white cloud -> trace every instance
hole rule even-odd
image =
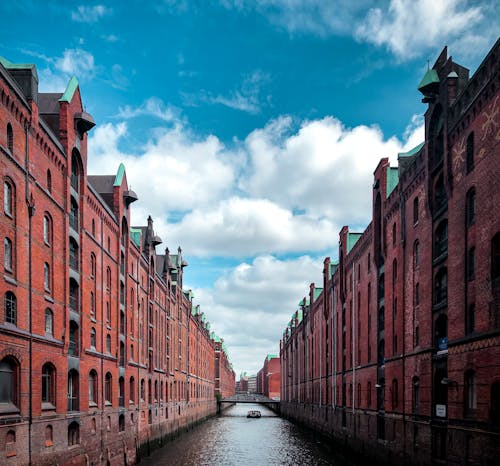
[[[95,70],[94,58],[92,54],[82,49],[67,49],[63,51],[63,56],[55,60],[55,68],[67,75],[75,75],[79,79],[83,80],[93,78]]]
[[[261,92],[263,85],[270,80],[270,76],[260,71],[255,71],[249,75],[245,76],[239,88],[231,91],[226,94],[217,94],[202,89],[198,94],[183,94],[185,105],[197,106],[201,103],[218,104],[237,110],[243,111],[252,114],[256,114],[260,112],[262,104],[266,103],[262,101]],[[268,101],[271,97],[267,96],[264,101]]]
[[[318,287],[322,287],[322,267],[323,259],[305,256],[294,259],[280,260],[270,255],[256,257],[251,263],[242,263],[217,280],[212,289],[194,289],[195,303],[198,302],[209,321],[215,323],[211,326],[215,332],[225,338],[228,348],[230,359],[236,363],[235,369],[238,375],[242,370],[254,372],[260,368],[267,353],[278,353],[282,332],[300,300],[309,293],[309,284],[314,281]]]
[[[78,6],[76,10],[71,12],[71,19],[76,22],[87,23],[94,23],[98,21],[105,16],[111,14],[112,10],[104,5],[96,5],[94,6]]]
[[[181,243],[189,254],[199,256],[218,256],[241,257],[263,253],[278,252],[320,251],[333,246],[338,240],[337,236],[339,227],[326,218],[320,218],[307,215],[294,215],[292,211],[284,208],[266,199],[232,197],[221,201],[216,207],[207,209],[197,208],[185,215],[181,222],[168,225],[166,235],[175,243]]]
[[[481,6],[468,6],[465,0],[392,0],[387,10],[380,8],[372,8],[368,13],[365,19],[356,29],[356,37],[361,40],[373,43],[379,46],[386,46],[399,58],[411,58],[418,55],[424,50],[444,45],[448,40],[472,35],[477,25],[484,19]]]
[[[141,116],[153,116],[167,122],[176,121],[179,117],[179,110],[171,106],[167,105],[160,99],[155,97],[151,97],[138,107],[134,107],[130,106],[120,107],[117,117],[125,119],[129,119]]]

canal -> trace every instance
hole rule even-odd
[[[249,465],[263,466],[268,465],[326,465],[345,466],[354,464],[331,449],[327,440],[316,438],[309,432],[276,415],[266,407],[255,404],[237,404],[225,410],[222,414],[207,421],[194,428],[155,452],[149,457],[144,459],[140,464],[145,466],[160,465],[208,465],[212,466]],[[258,419],[246,418],[248,410],[260,410],[263,416]]]

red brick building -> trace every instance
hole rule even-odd
[[[141,453],[146,452],[175,431],[216,412],[214,391],[215,375],[215,345],[206,322],[197,310],[193,311],[191,294],[182,290],[184,262],[180,247],[176,254],[157,254],[156,248],[163,242],[155,233],[152,219],[148,217],[146,226],[130,226],[130,209],[137,196],[128,186],[124,165],[114,175],[92,176],[87,175],[87,133],[94,125],[92,118],[84,109],[77,80],[72,78],[63,94],[39,94],[37,73],[34,65],[14,64],[0,58],[0,168],[3,186],[0,230],[3,240],[3,275],[0,288],[3,307],[0,323],[0,464],[75,465],[133,464]],[[221,383],[234,385],[234,375]]]
[[[227,398],[233,396],[235,393],[235,373],[228,357],[227,348],[223,340],[215,334],[211,335],[215,343],[215,392],[216,396],[220,396],[222,398]]]
[[[276,399],[280,399],[280,386],[281,382],[280,365],[280,359],[277,355],[269,354],[265,358],[262,369],[257,373],[257,392],[269,398]]]
[[[425,115],[425,142],[408,152],[399,154],[397,167],[390,167],[388,159],[382,159],[374,171],[372,221],[362,233],[354,233],[347,226],[341,230],[337,263],[325,258],[323,282],[319,288],[312,284],[308,296],[293,315],[281,342],[281,413],[311,426],[385,463],[398,464],[497,464],[500,451],[500,231],[500,148],[500,86],[499,73],[500,41],[498,41],[470,79],[468,70],[454,62],[445,49],[418,86],[427,107]]]

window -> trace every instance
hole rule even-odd
[[[51,243],[51,223],[50,218],[46,215],[44,215],[43,220],[43,232],[44,242],[48,245],[52,244]]]
[[[68,374],[68,411],[79,411],[79,374],[75,369],[71,369]]]
[[[91,230],[92,236],[96,237],[95,236],[95,221],[96,220],[92,219]]]
[[[418,196],[414,198],[413,205],[413,223],[416,224],[418,223],[419,217],[419,201]]]
[[[13,430],[9,430],[7,433],[5,441],[5,449],[6,457],[11,458],[15,456],[16,456],[17,452],[16,451],[16,432]]]
[[[466,220],[467,226],[471,226],[475,223],[476,211],[476,193],[474,188],[471,188],[468,192],[466,196]]]
[[[13,251],[12,242],[9,238],[5,238],[4,241],[4,267],[7,272],[12,272],[13,270]]]
[[[414,248],[413,251],[414,255],[413,260],[414,268],[418,268],[419,264],[420,256],[419,246],[419,242],[417,239],[414,244]]]
[[[47,191],[52,192],[52,181],[51,172],[48,168],[46,176]]]
[[[45,428],[45,446],[48,447],[53,445],[53,428],[51,425],[47,425]]]
[[[79,355],[79,329],[77,323],[71,319],[70,324],[69,339],[68,354],[71,356],[75,356],[75,357]]]
[[[475,248],[473,247],[469,249],[467,257],[467,278],[469,281],[474,279],[475,277]]]
[[[77,313],[79,312],[79,288],[78,284],[75,280],[71,279],[70,280],[70,291],[69,289],[70,297],[70,310]]]
[[[372,254],[368,253],[367,264],[367,271],[370,272],[371,268],[371,255]]]
[[[0,360],[0,407],[5,408],[11,408],[15,411],[17,411],[18,397],[19,367],[16,361],[12,357],[8,356]]]
[[[419,412],[419,379],[416,375],[414,378],[413,376],[412,387],[412,413],[416,416]]]
[[[447,252],[448,232],[447,224],[447,220],[443,220],[438,226],[435,231],[434,248],[434,258],[436,258]]]
[[[93,278],[94,279],[96,275],[96,257],[94,253],[91,253],[91,269],[90,274],[91,272],[91,278]]]
[[[79,438],[79,423],[75,421],[73,421],[68,427],[68,446],[72,446],[77,445],[80,443]]]
[[[397,379],[393,379],[392,384],[391,390],[391,394],[392,410],[397,409],[398,405],[399,398],[398,389],[398,383]]]
[[[448,347],[448,339],[447,332],[448,326],[447,317],[445,314],[441,314],[436,320],[435,325],[435,347],[438,352],[443,351],[447,351]]]
[[[5,322],[10,324],[17,325],[17,302],[16,297],[13,292],[8,291],[5,295],[4,302],[4,306]]]
[[[477,404],[476,387],[475,380],[475,375],[473,371],[468,371],[465,373],[464,384],[464,414],[469,417],[475,415],[476,408]]]
[[[494,426],[500,426],[500,382],[496,381],[491,385],[490,398],[490,420]]]
[[[71,168],[70,183],[72,188],[77,192],[79,192],[79,181],[80,169],[79,165],[78,154],[76,150],[74,150],[72,155],[71,164]]]
[[[14,216],[13,215],[13,186],[8,181],[4,181],[4,213],[10,217]]]
[[[53,334],[53,314],[51,310],[47,308],[45,311],[45,334],[48,335],[52,336]]]
[[[45,291],[50,293],[51,287],[51,282],[50,267],[48,263],[44,263],[44,287]]]
[[[70,238],[69,243],[69,264],[71,268],[75,271],[79,271],[79,248],[77,242],[72,238]]]
[[[124,414],[120,414],[119,417],[119,431],[121,432],[125,431],[125,418]]]
[[[371,386],[371,382],[369,381],[367,385],[367,408],[371,408],[371,404],[372,402],[371,397],[371,393],[372,389]]]
[[[119,351],[120,351],[119,358],[119,365],[120,367],[124,367],[125,365],[125,346],[123,342],[121,341],[120,340]]]
[[[107,333],[106,340],[106,350],[108,354],[111,354],[111,336],[108,334]]]
[[[131,378],[130,376],[129,387],[129,395],[130,401],[131,403],[135,403],[135,380],[133,376]]]
[[[419,284],[418,282],[415,286],[415,293],[414,298],[415,302],[415,306],[418,306],[420,302],[419,295],[420,294],[419,289]]]
[[[109,267],[107,267],[106,272],[106,289],[109,291],[111,287],[111,271]]]
[[[437,305],[446,302],[447,298],[447,268],[441,268],[437,273],[435,277],[434,290],[434,304]]]
[[[474,134],[475,133],[471,132],[468,137],[466,143],[466,172],[468,173],[473,170],[474,166]]]
[[[92,369],[89,374],[89,405],[94,406],[96,406],[98,402],[98,377],[97,372],[93,369]]]
[[[500,232],[493,237],[491,244],[491,277],[493,283],[500,277]]]
[[[12,127],[10,123],[8,123],[7,126],[6,130],[7,142],[7,147],[10,153],[13,154],[14,140],[13,132]]]
[[[106,302],[106,322],[109,323],[111,319],[110,308],[109,302]]]
[[[96,347],[96,331],[94,327],[92,327],[90,331],[90,344],[93,349],[97,348]]]
[[[45,363],[42,368],[42,409],[55,408],[55,402],[56,398],[55,393],[55,388],[56,374],[54,366],[49,363]]]
[[[140,397],[141,401],[144,401],[145,397],[145,383],[144,379],[141,379],[140,386]]]
[[[119,378],[118,393],[119,406],[124,408],[125,404],[125,394],[124,383],[124,379],[125,378],[121,377]]]
[[[474,332],[475,328],[475,304],[470,304],[467,310],[466,323],[466,334],[470,334]]]
[[[90,292],[90,314],[92,317],[95,316],[95,296],[93,292]]]
[[[435,185],[434,196],[434,204],[435,212],[438,212],[446,206],[447,201],[447,197],[442,174],[438,179]]]
[[[112,377],[111,373],[107,372],[105,376],[105,401],[107,405],[111,405],[112,403]]]
[[[396,223],[394,223],[392,229],[392,243],[394,247],[396,244]]]
[[[71,196],[70,207],[69,224],[72,229],[76,231],[78,231],[79,225],[79,211],[77,201],[72,197]]]

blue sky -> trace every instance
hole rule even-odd
[[[415,86],[445,44],[455,59],[473,72],[498,36],[498,7],[494,1],[440,0],[335,1],[309,0],[194,0],[69,2],[19,0],[0,3],[0,14],[4,20],[0,34],[0,55],[14,62],[36,63],[42,91],[62,92],[71,74],[78,77],[85,105],[98,124],[89,137],[89,174],[114,173],[121,161],[126,164],[128,180],[141,199],[134,207],[134,223],[143,224],[150,213],[155,220],[155,228],[172,251],[180,244],[189,262],[184,283],[195,291],[195,304],[199,303],[215,329],[226,341],[236,371],[257,371],[267,353],[277,353],[283,328],[312,281],[320,282],[323,257],[337,255],[338,232],[344,223],[361,231],[370,219],[371,175],[381,156],[396,161],[398,151],[409,149],[423,140],[422,115],[425,109]]]

